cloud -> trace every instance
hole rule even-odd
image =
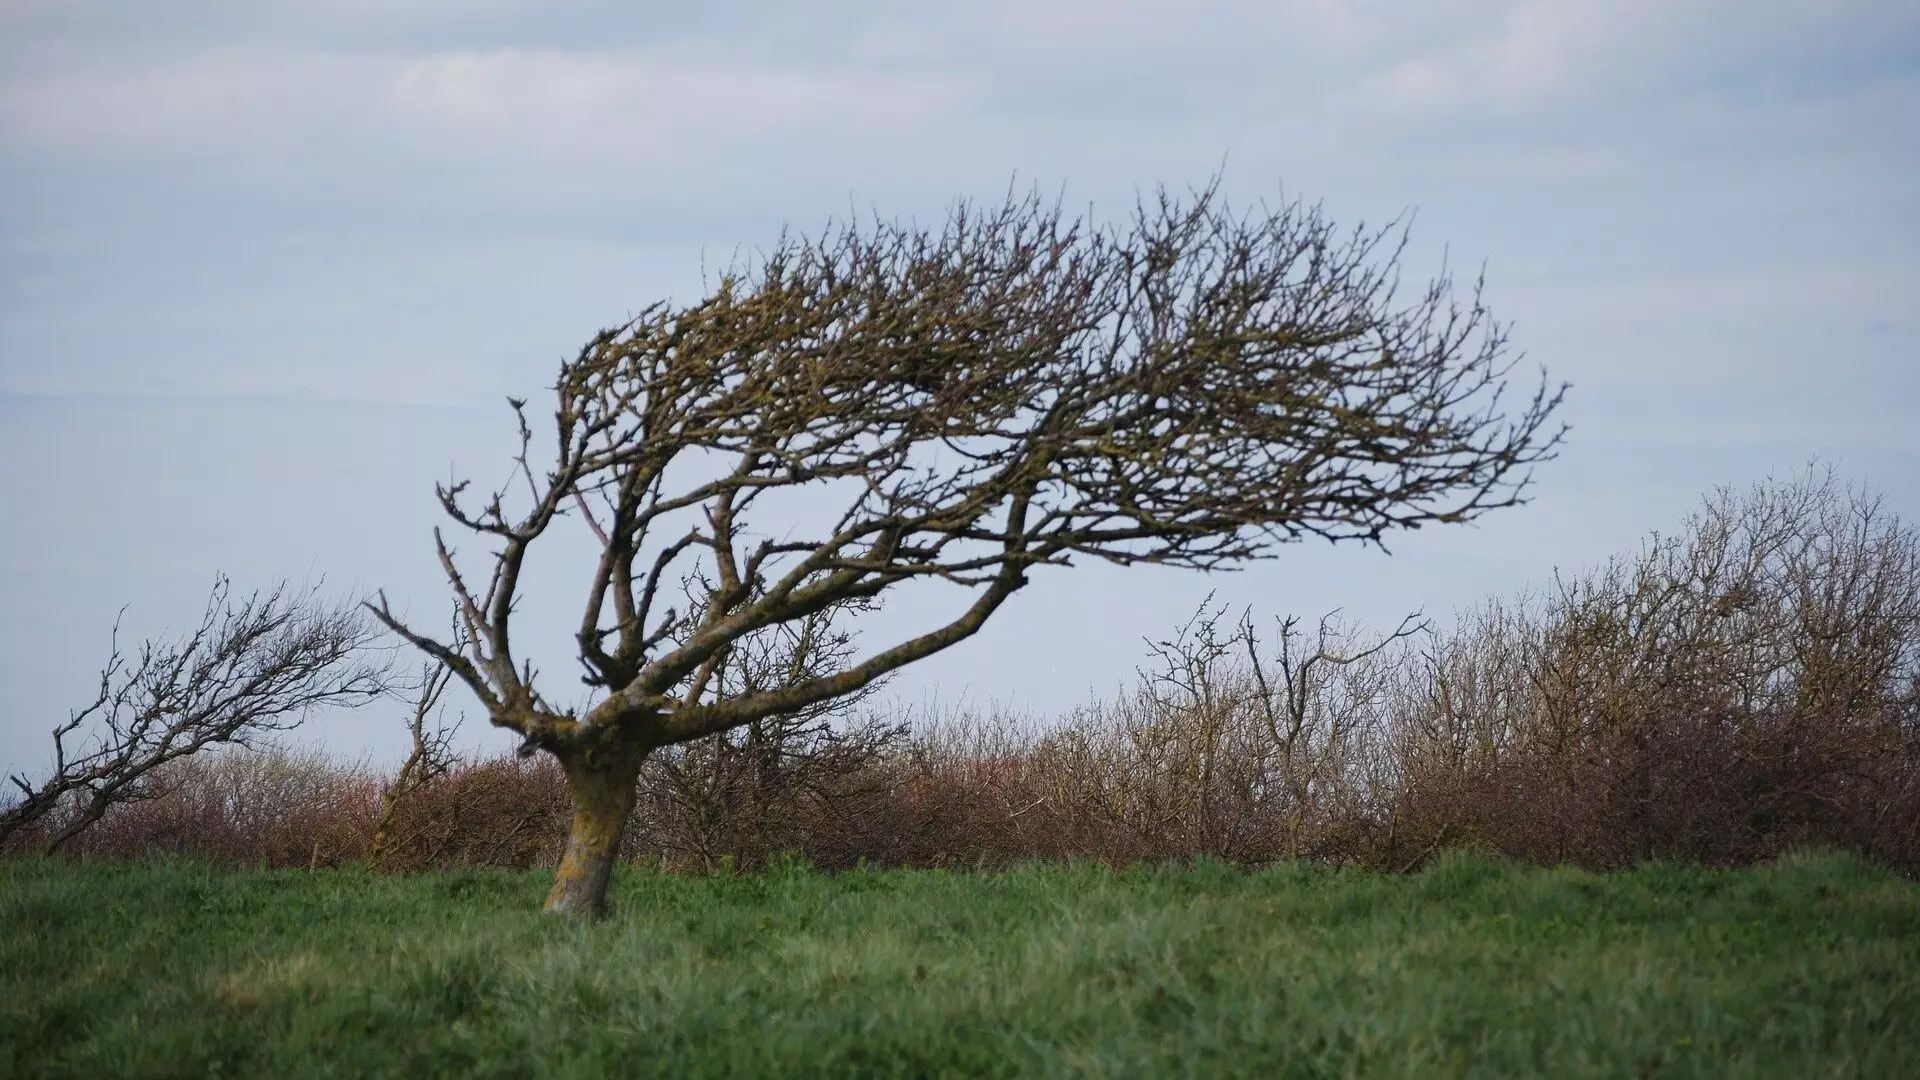
[[[1436,112],[1488,106],[1504,111],[1536,111],[1560,105],[1573,95],[1633,76],[1621,62],[1631,54],[1640,62],[1658,58],[1672,47],[1672,35],[1685,26],[1687,5],[1644,0],[1526,0],[1506,6],[1496,18],[1476,17],[1464,10],[1453,11],[1441,31],[1422,48],[1399,58],[1364,81],[1356,97],[1365,104],[1386,112]]]
[[[1166,49],[1172,42],[1222,41],[1221,26],[1232,26],[1239,41],[1254,40],[1271,45],[1284,42],[1289,53],[1360,46],[1380,35],[1383,25],[1381,11],[1366,11],[1349,0],[1004,0],[986,7],[983,22],[994,35],[1065,51],[1108,50],[1119,44],[1148,49]]]
[[[488,52],[434,55],[408,61],[393,75],[392,96],[396,116],[408,125],[458,146],[480,150],[578,152],[621,158],[681,158],[712,147],[777,134],[793,137],[799,129],[842,129],[870,134],[911,126],[955,106],[965,92],[951,81],[907,74],[786,68],[721,57],[696,57],[654,50],[591,54],[507,49]]]
[[[1422,21],[1427,31],[1421,39],[1399,38],[1399,54],[1364,78],[1354,98],[1364,106],[1382,112],[1427,115],[1484,108],[1511,115],[1541,115],[1574,106],[1596,106],[1612,112],[1680,94],[1710,96],[1737,86],[1742,97],[1759,90],[1771,96],[1820,83],[1850,83],[1875,76],[1891,51],[1912,60],[1920,13],[1882,0],[1796,0],[1758,5],[1725,0],[1515,0],[1498,8],[1463,2],[1435,4]]]
[[[0,127],[10,139],[71,152],[106,155],[242,153],[306,148],[326,154],[338,142],[382,144],[398,152],[496,155],[569,154],[583,160],[640,160],[668,158],[770,135],[792,138],[834,130],[871,134],[925,121],[964,98],[964,88],[951,79],[884,71],[814,70],[679,49],[584,51],[501,49],[398,56],[291,49],[228,48],[181,55],[42,58],[35,71],[0,86]]]
[[[319,126],[345,127],[379,108],[380,62],[373,58],[290,50],[222,49],[181,56],[144,57],[119,51],[88,56],[41,56],[32,71],[0,85],[0,127],[11,139],[59,150],[117,156],[206,153],[240,145],[295,144],[313,138]]]
[[[534,5],[498,0],[456,18],[441,0],[414,0],[394,10],[363,0],[249,6],[226,0],[199,7],[213,25],[194,40],[109,32],[97,4],[13,50],[0,77],[0,137],[18,157],[64,155],[199,167],[243,159],[297,185],[324,173],[394,198],[424,174],[438,197],[471,196],[490,183],[522,192],[707,191],[715,177],[779,167],[870,184],[908,157],[952,175],[1047,171],[1076,176],[1094,158],[1123,168],[1186,173],[1227,153],[1244,166],[1310,176],[1333,156],[1376,170],[1414,151],[1431,160],[1454,155],[1474,169],[1515,162],[1538,178],[1578,183],[1640,175],[1658,154],[1696,152],[1701,116],[1763,129],[1771,116],[1876,73],[1899,72],[1920,16],[1864,0],[1789,0],[1755,7],[1726,0],[1406,0],[1365,4],[1342,0],[1038,0],[907,11],[828,3],[800,15],[734,3],[709,17],[649,21],[626,9],[562,3],[532,33]],[[1807,137],[1831,139],[1844,125],[1824,125]]]

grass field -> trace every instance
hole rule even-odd
[[[1813,855],[1746,872],[1660,867],[1605,877],[1451,855],[1421,874],[1397,877],[1292,866],[1247,873],[1216,864],[1162,870],[1037,866],[987,874],[875,871],[827,875],[788,865],[756,876],[688,878],[633,871],[615,879],[616,914],[600,925],[569,925],[536,912],[550,875],[491,871],[380,879],[359,871],[234,871],[193,863],[0,863],[0,1076],[1263,1076],[1920,1076],[1920,886],[1843,856]]]

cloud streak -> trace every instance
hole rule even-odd
[[[11,138],[60,151],[119,157],[243,152],[320,153],[338,141],[458,155],[565,154],[584,161],[680,159],[770,134],[851,128],[873,136],[932,121],[965,100],[956,82],[910,74],[789,69],[665,49],[588,52],[504,49],[397,57],[298,50],[215,50],[142,61],[124,56],[47,67],[38,75],[14,80],[0,92],[0,115]]]
[[[896,137],[923,143],[931,131],[978,142],[1045,123],[1080,126],[1074,138],[1088,141],[1121,124],[1138,139],[1212,138],[1216,155],[1254,133],[1318,139],[1321,150],[1384,158],[1412,139],[1433,145],[1510,143],[1572,128],[1589,129],[1617,145],[1559,148],[1556,167],[1575,177],[1622,171],[1640,144],[1706,116],[1773,116],[1874,93],[1920,106],[1913,76],[1920,17],[1900,4],[1843,0],[1747,4],[1724,0],[1518,0],[1497,6],[1463,0],[1363,4],[1329,0],[1092,3],[1050,0],[880,15],[858,5],[824,5],[803,19],[740,3],[708,22],[653,27],[627,9],[557,4],[556,23],[581,28],[538,46],[512,40],[540,9],[502,1],[446,22],[448,6],[424,1],[406,5],[205,5],[225,15],[225,32],[158,45],[99,31],[100,17],[30,8],[10,19],[24,34],[0,78],[0,136],[18,152],[112,159],[271,157],[479,163],[562,157],[580,171],[641,163],[697,167],[765,144],[804,157],[811,141],[839,155]],[[402,35],[401,45],[376,45],[337,28],[398,25],[438,26],[459,48]],[[313,25],[335,25],[333,46],[314,45]]]
[[[402,125],[459,147],[479,151],[568,153],[622,160],[688,160],[717,148],[783,132],[790,137],[812,130],[853,129],[874,137],[937,121],[965,100],[964,89],[950,81],[913,75],[855,71],[812,71],[747,63],[737,58],[688,56],[668,49],[591,54],[504,49],[483,53],[440,54],[407,61],[392,78],[393,113]]]

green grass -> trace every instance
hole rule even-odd
[[[995,873],[873,872],[826,875],[788,866],[761,875],[696,879],[629,871],[615,880],[615,916],[583,927],[537,913],[549,875],[488,871],[383,879],[352,870],[312,873],[221,869],[195,863],[71,864],[42,860],[0,860],[0,1075],[11,1076],[1122,1076],[1920,1076],[1920,886],[1843,856],[1813,855],[1746,872],[1656,866],[1608,877],[1451,855],[1422,874],[1398,877],[1293,866],[1248,873],[1213,864],[1166,870],[1036,866]]]

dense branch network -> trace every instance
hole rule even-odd
[[[295,590],[285,584],[236,599],[226,576],[217,578],[198,625],[182,639],[171,642],[144,641],[133,656],[121,651],[116,623],[114,648],[100,674],[94,700],[52,731],[55,759],[50,776],[36,784],[11,776],[19,795],[0,812],[0,841],[41,821],[66,804],[73,810],[48,831],[47,850],[56,850],[102,818],[113,805],[151,797],[154,772],[173,761],[222,745],[249,747],[270,734],[291,730],[317,708],[356,705],[388,693],[394,682],[385,657],[372,649],[379,636],[357,605],[327,602],[316,586]]]
[[[525,402],[514,401],[521,446],[513,478],[481,501],[459,483],[439,491],[449,519],[492,545],[484,586],[443,536],[437,551],[457,602],[461,630],[452,644],[415,632],[380,601],[379,617],[466,682],[498,724],[520,732],[529,751],[673,743],[830,702],[973,634],[1037,567],[1088,558],[1206,569],[1231,566],[1307,536],[1377,543],[1391,530],[1470,519],[1523,498],[1529,466],[1553,453],[1560,390],[1542,381],[1512,397],[1509,340],[1472,287],[1461,297],[1444,275],[1409,297],[1398,285],[1403,229],[1339,231],[1310,206],[1236,210],[1215,187],[1145,199],[1122,226],[1098,229],[1031,195],[988,207],[964,203],[934,227],[882,221],[785,238],[755,263],[724,274],[707,297],[686,307],[659,304],[596,336],[561,368],[555,388],[552,465],[537,470]],[[564,710],[536,689],[534,669],[514,653],[513,620],[529,549],[561,519],[577,516],[599,545],[575,639],[593,704]],[[732,655],[796,648],[795,629],[875,600],[891,586],[940,579],[969,590],[969,600],[942,626],[837,665],[790,664],[791,677],[720,691]]]

